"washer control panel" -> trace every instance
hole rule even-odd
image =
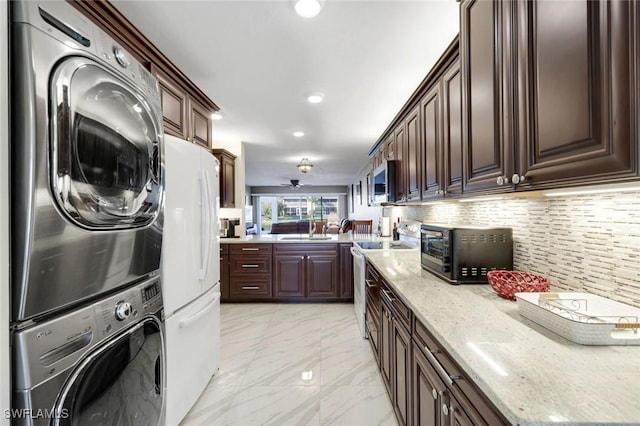
[[[13,347],[16,366],[15,385],[16,389],[29,389],[71,368],[90,351],[95,347],[118,332],[138,322],[145,316],[159,313],[163,307],[160,280],[157,276],[146,281],[92,304],[74,309],[67,313],[37,324],[24,330],[17,331],[14,335]]]

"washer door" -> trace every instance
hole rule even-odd
[[[63,388],[55,408],[58,415],[53,424],[60,425],[129,425],[134,426],[143,425],[156,426],[164,423],[164,355],[162,334],[160,325],[154,317],[148,317],[90,355],[84,360],[71,376]]]
[[[111,71],[87,58],[68,58],[57,67],[51,78],[51,183],[56,200],[62,211],[75,223],[82,227],[94,230],[138,227],[150,224],[155,220],[161,203],[162,189],[160,148],[161,132],[161,117],[149,104],[141,92],[124,81]]]

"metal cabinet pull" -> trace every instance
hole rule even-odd
[[[368,288],[373,288],[378,287],[374,284],[372,284],[370,280],[365,280],[365,282]]]
[[[394,303],[392,302],[396,300],[396,299],[389,296],[389,292],[385,290],[381,290],[381,291],[385,296],[390,303]]]
[[[447,382],[451,385],[453,385],[455,380],[459,378],[458,376],[450,376],[444,368],[437,359],[434,354],[441,352],[438,350],[432,350],[428,347],[424,345],[425,352],[427,357],[431,362],[436,370],[444,377],[446,378]]]
[[[242,267],[245,268],[259,268],[260,265],[256,264],[243,264]]]
[[[442,411],[445,416],[447,416],[452,413],[455,409],[452,407],[450,407],[445,404],[443,404],[442,407]]]
[[[259,248],[248,248],[244,247],[243,246],[242,251],[259,251]]]
[[[245,290],[259,290],[260,287],[258,286],[242,286],[242,289]]]
[[[432,396],[434,400],[437,400],[438,398],[438,393],[435,388],[432,388]]]

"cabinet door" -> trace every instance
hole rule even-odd
[[[227,208],[231,208],[235,207],[235,160],[236,156],[229,152],[223,149],[213,149],[212,152],[220,162],[220,207]]]
[[[440,196],[439,192],[442,188],[442,173],[441,169],[442,163],[441,155],[442,125],[441,98],[441,88],[439,84],[435,84],[423,98],[421,102],[422,118],[422,133],[423,137],[422,144],[422,198],[425,199]]]
[[[422,160],[421,140],[420,131],[420,107],[418,104],[408,115],[406,119],[406,155],[404,158],[407,201],[415,201],[420,200],[421,193],[420,182],[421,178]]]
[[[380,368],[380,319],[374,307],[374,301],[368,296],[366,296],[367,300],[365,316],[365,321],[368,339],[377,362],[377,363]]]
[[[157,67],[152,66],[151,71],[154,76],[159,82],[164,132],[182,139],[187,139],[188,135],[188,124],[187,120],[188,100],[187,94],[180,86]]]
[[[306,296],[309,298],[336,298],[338,295],[338,258],[337,254],[321,254],[309,253],[306,257]]]
[[[396,149],[395,154],[395,201],[406,201],[406,178],[405,180],[407,164],[406,166],[407,153],[405,127],[405,123],[403,122],[398,125],[394,131],[395,145]]]
[[[413,378],[413,390],[412,394],[413,402],[413,423],[417,426],[429,426],[446,425],[442,410],[443,400],[448,390],[417,344],[414,341],[412,358],[413,362],[412,376]]]
[[[444,190],[446,194],[453,195],[461,194],[462,189],[463,167],[462,149],[463,145],[462,140],[462,116],[461,93],[461,76],[459,60],[456,60],[445,73],[442,78],[443,118],[443,141],[442,145],[444,148]]]
[[[392,379],[392,330],[393,326],[391,318],[391,312],[385,303],[381,303],[381,316],[379,338],[380,336],[380,368],[384,383],[392,400],[393,400],[393,393],[391,385]]]
[[[503,11],[510,6],[508,2],[495,1],[465,0],[461,6],[461,24],[460,41],[462,73],[464,183],[464,191],[509,190],[512,186],[505,184],[498,186],[498,178],[508,175],[513,170],[512,157],[512,119],[506,115],[510,110],[512,91],[509,86],[512,77],[503,70],[504,64],[509,62],[502,59],[507,47],[504,42],[509,40],[503,32]]]
[[[221,297],[221,301],[228,301],[230,294],[229,267],[229,255],[221,251],[220,258],[220,283]]]
[[[411,378],[410,374],[411,358],[411,337],[401,324],[397,323],[395,319],[393,321],[393,361],[392,374],[393,392],[394,396],[393,401],[394,409],[396,417],[401,425],[406,425],[411,424],[410,420],[411,412]]]
[[[206,148],[210,149],[212,145],[212,123],[209,112],[200,104],[191,98],[189,103],[190,107],[190,136],[192,141]]]
[[[549,187],[567,186],[564,183],[589,183],[604,178],[612,181],[637,174],[637,135],[634,131],[634,105],[639,95],[633,85],[634,69],[638,63],[633,57],[633,2],[575,0],[567,2],[548,1],[516,2],[518,17],[518,94],[520,155],[518,171],[527,179],[522,186]]]
[[[395,136],[392,134],[386,139],[385,144],[385,149],[386,159],[389,160],[394,160],[395,158]]]
[[[339,244],[340,268],[340,284],[339,297],[345,299],[352,299],[353,297],[354,278],[353,273],[353,258],[351,252],[351,248],[352,244]]]
[[[304,283],[305,275],[304,270],[305,260],[304,255],[298,254],[291,254],[285,255],[277,254],[273,256],[274,268],[273,296],[277,298],[288,297],[296,297],[300,298],[304,297]]]
[[[458,402],[455,397],[451,396],[448,403],[443,408],[443,412],[445,420],[444,424],[452,426],[476,426],[483,423],[474,422],[467,414],[463,407]]]

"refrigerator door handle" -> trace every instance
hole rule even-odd
[[[203,308],[199,311],[190,317],[179,321],[179,328],[184,328],[188,327],[195,322],[212,310],[219,303],[220,299],[220,293],[217,293],[215,297],[212,302],[208,304]]]
[[[200,202],[201,210],[201,223],[203,232],[201,233],[202,245],[201,267],[199,271],[199,279],[203,280],[207,277],[210,261],[211,241],[211,224],[210,197],[208,179],[206,171],[202,169],[200,178],[201,198]]]

